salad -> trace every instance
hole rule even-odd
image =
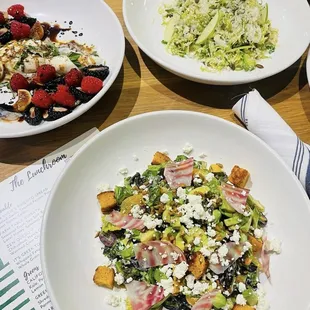
[[[76,107],[89,101],[103,88],[103,82],[109,74],[109,69],[99,55],[94,46],[80,43],[73,40],[65,42],[57,41],[57,35],[73,30],[69,28],[62,28],[58,25],[51,26],[47,23],[43,23],[34,18],[27,15],[22,5],[17,4],[12,6],[6,11],[0,11],[0,113],[0,120],[7,121],[25,121],[30,125],[38,125],[45,121],[54,121],[72,112]]]
[[[266,310],[267,308],[259,277],[262,272],[270,279],[269,264],[269,254],[273,252],[280,253],[280,243],[276,240],[268,241],[264,230],[267,224],[264,205],[250,195],[250,190],[245,188],[250,175],[246,169],[234,166],[229,176],[224,171],[222,165],[218,163],[208,166],[206,162],[180,155],[173,161],[165,154],[156,151],[151,164],[145,171],[124,179],[124,186],[116,186],[114,191],[107,190],[99,193],[97,197],[102,211],[102,226],[97,235],[103,245],[103,264],[96,269],[93,279],[97,285],[110,288],[125,286],[128,294],[126,310],[171,309],[169,310],[185,309]]]
[[[169,53],[183,57],[189,57],[199,60],[202,64],[201,69],[204,71],[220,71],[224,69],[252,71],[256,68],[264,68],[259,62],[273,53],[276,47],[278,38],[278,31],[272,27],[268,15],[268,4],[263,5],[261,1],[257,0],[173,0],[163,4],[160,8],[159,11],[162,16],[165,29],[164,38],[162,43],[165,44]]]

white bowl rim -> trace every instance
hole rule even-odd
[[[85,104],[74,110],[69,114],[57,120],[48,123],[43,126],[40,125],[36,126],[30,130],[25,130],[18,132],[0,133],[0,138],[18,138],[22,137],[35,135],[49,131],[53,130],[66,124],[72,121],[88,111],[92,107],[101,99],[110,88],[114,82],[118,75],[122,67],[125,54],[125,38],[122,26],[118,18],[114,12],[105,1],[96,0],[105,6],[109,13],[113,18],[122,36],[120,39],[121,47],[121,53],[122,57],[119,59],[118,63],[114,63],[115,70],[112,73],[109,79],[102,89],[95,97]],[[100,97],[98,100],[98,95]]]
[[[137,37],[131,27],[127,14],[126,6],[126,2],[132,0],[123,0],[123,7],[122,5],[123,16],[127,30],[140,49],[150,58],[158,64],[167,70],[173,73],[183,77],[187,77],[191,80],[195,79],[196,81],[200,81],[204,80],[207,84],[220,85],[232,85],[245,84],[257,81],[262,80],[275,75],[285,70],[291,66],[299,59],[300,59],[308,47],[309,43],[305,43],[302,49],[302,53],[297,58],[297,56],[289,62],[288,62],[286,66],[281,69],[277,69],[272,71],[265,71],[265,74],[258,78],[254,76],[253,77],[239,78],[235,78],[234,80],[228,79],[217,79],[215,74],[214,78],[209,76],[205,78],[198,74],[193,73],[187,74],[184,73],[181,68],[169,64],[169,62],[162,60],[153,54],[151,50],[147,49],[141,41]]]
[[[166,110],[164,111],[158,111],[145,113],[133,116],[118,122],[110,126],[103,130],[88,141],[75,153],[73,157],[63,170],[57,180],[48,198],[45,209],[41,228],[40,245],[40,255],[42,270],[47,290],[55,310],[62,310],[59,306],[49,279],[49,276],[47,268],[45,250],[45,241],[46,229],[49,212],[50,212],[53,198],[57,192],[60,181],[64,178],[67,170],[69,170],[74,161],[83,154],[90,145],[94,143],[107,133],[124,124],[129,123],[141,118],[171,114],[172,115],[178,114],[180,115],[184,114],[202,116],[206,118],[212,119],[228,125],[240,131],[246,130],[248,135],[254,139],[264,147],[270,151],[273,156],[278,160],[286,171],[288,171],[291,176],[294,180],[309,210],[310,210],[310,201],[305,191],[300,182],[291,169],[286,164],[280,156],[273,149],[257,136],[238,125],[229,121],[206,113],[181,110]]]

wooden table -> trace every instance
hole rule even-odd
[[[231,108],[236,101],[235,96],[247,92],[251,88],[256,88],[280,114],[304,142],[310,143],[310,94],[306,74],[306,54],[287,70],[275,76],[259,82],[246,85],[225,87],[202,85],[182,79],[166,71],[157,65],[142,52],[133,41],[125,28],[122,16],[122,0],[106,0],[119,17],[124,28],[126,39],[126,53],[123,66],[119,75],[114,84],[101,101],[83,115],[74,121],[56,130],[35,136],[15,139],[0,139],[0,181],[1,181],[73,139],[89,129],[96,127],[101,130],[127,117],[145,112],[170,109],[198,111],[218,116],[235,123],[239,123],[233,114]]]

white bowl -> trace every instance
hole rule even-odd
[[[26,0],[23,4],[27,13],[42,22],[49,22],[54,25],[56,20],[64,28],[69,27],[69,21],[73,21],[72,29],[84,34],[76,38],[72,32],[67,32],[60,40],[75,40],[82,43],[94,44],[100,56],[105,60],[111,71],[107,79],[105,80],[103,89],[90,101],[77,107],[72,113],[62,118],[52,122],[44,122],[37,126],[32,126],[25,122],[11,122],[11,123],[0,121],[0,138],[10,138],[27,136],[37,134],[51,130],[61,126],[73,120],[87,111],[106,93],[116,78],[119,72],[123,62],[125,47],[125,43],[123,31],[119,21],[115,14],[105,2],[101,0],[92,0],[90,5],[89,1],[79,1],[78,3],[74,0],[62,0],[44,1],[44,5],[40,4],[37,0]],[[0,10],[5,10],[11,5],[17,2],[14,0],[2,0],[0,6]],[[0,103],[5,99],[0,95]]]
[[[310,50],[309,50],[306,62],[306,72],[308,80],[308,83],[310,87]]]
[[[108,289],[97,287],[92,281],[94,270],[102,261],[100,241],[94,238],[95,233],[101,224],[100,209],[97,204],[97,186],[101,183],[107,183],[113,186],[121,181],[122,177],[118,172],[121,167],[128,167],[130,175],[150,164],[153,153],[158,150],[168,150],[172,157],[181,153],[185,143],[189,141],[194,147],[193,156],[197,157],[202,152],[206,153],[208,163],[221,162],[228,172],[235,163],[248,169],[251,174],[252,192],[266,207],[270,221],[269,230],[270,237],[276,237],[283,241],[283,254],[271,257],[271,265],[272,285],[265,283],[272,310],[307,310],[310,303],[309,286],[310,266],[309,262],[310,252],[309,242],[310,236],[310,202],[298,180],[279,157],[262,141],[244,129],[227,121],[211,116],[199,113],[180,111],[168,111],[145,114],[124,120],[104,130],[80,150],[69,163],[50,195],[43,222],[41,245],[41,256],[43,269],[48,291],[56,310],[78,309],[109,310],[115,309],[105,304],[105,297],[111,293]],[[132,154],[137,154],[139,160],[135,161]]]
[[[279,41],[275,52],[270,59],[261,62],[265,69],[257,69],[251,72],[239,71],[224,71],[217,73],[202,72],[200,69],[201,64],[197,61],[168,54],[165,47],[162,43],[164,30],[158,9],[162,1],[160,0],[123,0],[123,12],[125,23],[130,34],[141,50],[161,66],[174,74],[193,81],[209,84],[222,85],[230,85],[247,83],[263,79],[276,74],[284,70],[296,62],[306,49],[310,41],[310,9],[306,0],[267,0],[269,7],[269,14],[273,27],[279,29]]]

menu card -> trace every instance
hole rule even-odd
[[[4,181],[0,185],[0,310],[30,310],[37,309],[52,310],[53,308],[44,283],[40,260],[40,234],[42,219],[45,207],[50,191],[58,177],[63,170],[66,164],[77,150],[88,140],[99,132],[96,128],[94,128],[23,170]]]

